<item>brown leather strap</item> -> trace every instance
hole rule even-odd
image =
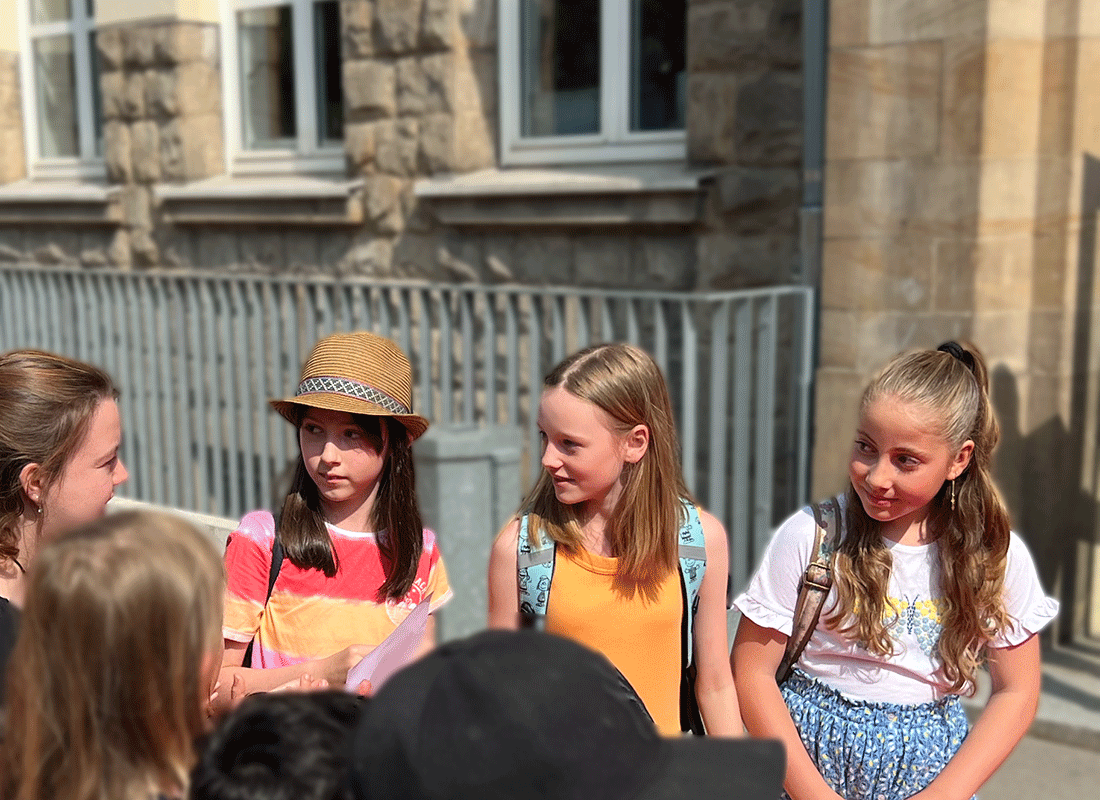
[[[827,500],[812,506],[816,527],[811,559],[803,575],[794,611],[792,632],[787,641],[784,654],[776,673],[777,684],[785,681],[804,650],[816,627],[824,603],[833,583],[832,568],[833,554],[839,531],[838,517],[834,500]]]

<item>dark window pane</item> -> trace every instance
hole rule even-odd
[[[597,133],[600,129],[600,0],[523,0],[521,11],[521,93],[521,128],[523,136],[541,136]]]
[[[296,126],[291,14],[289,5],[239,12],[238,19],[243,136],[245,149],[292,148],[296,146],[297,131]]]
[[[683,129],[685,121],[686,67],[686,0],[633,0],[632,20],[631,89],[631,131]]]
[[[315,33],[315,50],[317,90],[318,138],[321,143],[343,141],[343,104],[340,29],[340,13],[338,0],[326,0],[315,4],[314,11]]]

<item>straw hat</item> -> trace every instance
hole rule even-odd
[[[294,397],[270,401],[271,406],[290,422],[297,424],[301,407],[312,407],[358,414],[395,417],[406,427],[412,439],[419,437],[428,427],[428,420],[412,412],[412,383],[410,363],[399,347],[388,339],[368,332],[357,332],[346,334],[333,334],[317,342],[304,366]]]

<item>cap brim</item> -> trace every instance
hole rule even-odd
[[[685,796],[697,800],[778,800],[783,790],[786,763],[784,746],[778,740],[745,738],[697,737],[686,736],[664,740],[664,757],[653,775],[637,796],[637,800],[682,800]]]
[[[291,398],[270,400],[269,404],[282,416],[295,425],[302,408],[318,408],[372,416],[386,416],[399,420],[409,432],[411,439],[415,440],[425,432],[429,426],[428,420],[416,414],[395,414],[387,409],[364,400],[333,393],[307,393]]]

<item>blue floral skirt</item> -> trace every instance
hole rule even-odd
[[[808,753],[829,786],[847,800],[903,800],[924,789],[941,771],[958,750],[968,731],[968,722],[958,695],[949,695],[937,701],[916,705],[907,705],[853,700],[796,669],[780,689]]]

